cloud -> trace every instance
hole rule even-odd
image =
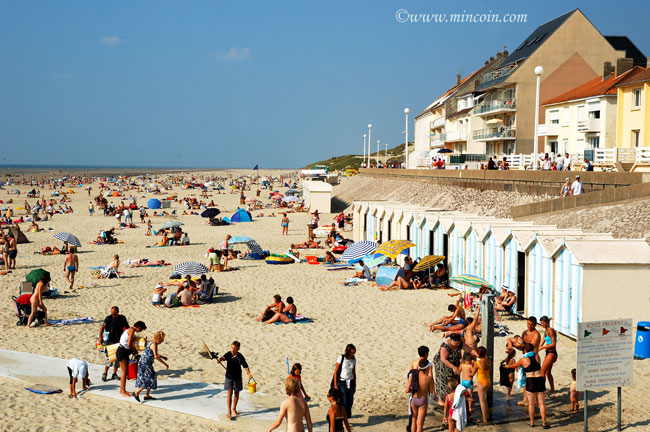
[[[103,36],[100,40],[101,43],[107,46],[116,46],[120,44],[121,40],[119,36]]]
[[[245,61],[251,59],[251,53],[249,48],[245,48],[231,47],[228,51],[216,54],[217,59],[226,62],[238,62]]]

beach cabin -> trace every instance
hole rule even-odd
[[[302,183],[304,200],[307,208],[311,211],[317,210],[321,213],[331,213],[331,205],[332,185],[328,183],[320,181],[303,181]]]
[[[571,337],[577,337],[577,322],[607,319],[633,318],[635,322],[648,319],[650,312],[650,298],[648,291],[650,276],[650,247],[643,239],[611,239],[609,240],[566,240],[560,243],[551,254],[553,261],[554,280],[553,289],[553,325],[556,330]]]

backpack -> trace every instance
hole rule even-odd
[[[409,389],[409,391],[413,394],[414,394],[418,391],[419,387],[419,370],[417,369],[414,369],[410,370],[408,375],[412,376],[411,377],[411,383]]]

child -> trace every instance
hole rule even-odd
[[[453,378],[448,381],[447,385],[448,393],[445,398],[445,401],[443,411],[443,426],[448,424],[448,432],[455,432],[456,428],[456,422],[453,418],[453,405],[455,390],[458,385],[458,381]]]
[[[150,218],[147,222],[147,229],[146,236],[152,236],[152,224]]]
[[[507,352],[507,357],[501,362],[500,367],[500,385],[501,385],[507,388],[507,398],[510,398],[511,396],[512,387],[514,382],[514,369],[509,369],[507,366],[513,365],[515,362],[515,352],[514,348],[509,348],[505,351]]]
[[[288,218],[286,213],[283,213],[283,217],[281,221],[282,231],[282,235],[288,235],[289,218]]]
[[[309,401],[309,397],[306,392],[302,384],[301,377],[302,367],[300,363],[297,363],[292,366],[291,371],[288,377],[287,376],[287,381],[291,379],[295,379],[299,384],[300,391],[298,392],[297,396],[304,399],[305,401]]]
[[[152,304],[155,306],[159,306],[164,305],[165,301],[165,298],[161,295],[163,295],[167,289],[160,284],[158,284],[154,290],[153,292],[152,299]]]
[[[350,432],[351,428],[348,422],[346,410],[340,403],[342,396],[341,391],[337,389],[331,388],[328,393],[327,397],[331,405],[327,413],[328,431],[333,432],[344,432],[344,426]]]
[[[217,360],[220,363],[226,360],[226,372],[224,385],[224,389],[227,390],[227,418],[231,418],[233,414],[237,417],[238,413],[236,409],[239,397],[239,392],[243,389],[242,376],[242,367],[246,370],[249,380],[253,379],[246,361],[243,355],[239,351],[241,342],[235,341],[231,343],[230,351],[226,353]],[[234,393],[234,400],[232,404],[232,415],[231,412],[231,404],[233,391]]]
[[[461,384],[469,391],[470,397],[468,398],[469,406],[469,416],[470,418],[472,413],[473,393],[473,378],[475,371],[475,360],[474,356],[468,353],[465,353],[460,367],[461,372],[460,373]]]
[[[88,368],[86,362],[77,358],[73,358],[66,363],[67,368],[69,373],[70,381],[70,398],[77,398],[76,387],[76,383],[81,377],[83,388],[83,390],[89,390],[91,384],[88,375]]]
[[[576,372],[575,368],[571,370],[571,375],[572,377],[570,387],[570,396],[571,408],[571,412],[578,412],[579,408],[579,392],[577,391]]]

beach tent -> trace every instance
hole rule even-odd
[[[238,209],[232,216],[230,220],[233,222],[252,222],[252,218],[249,212],[243,209]]]
[[[147,203],[147,207],[150,209],[160,209],[162,206],[162,204],[160,200],[156,199],[150,199]]]
[[[25,235],[19,228],[13,227],[9,227],[9,233],[12,234],[18,244],[27,243],[29,243],[29,241]]]

